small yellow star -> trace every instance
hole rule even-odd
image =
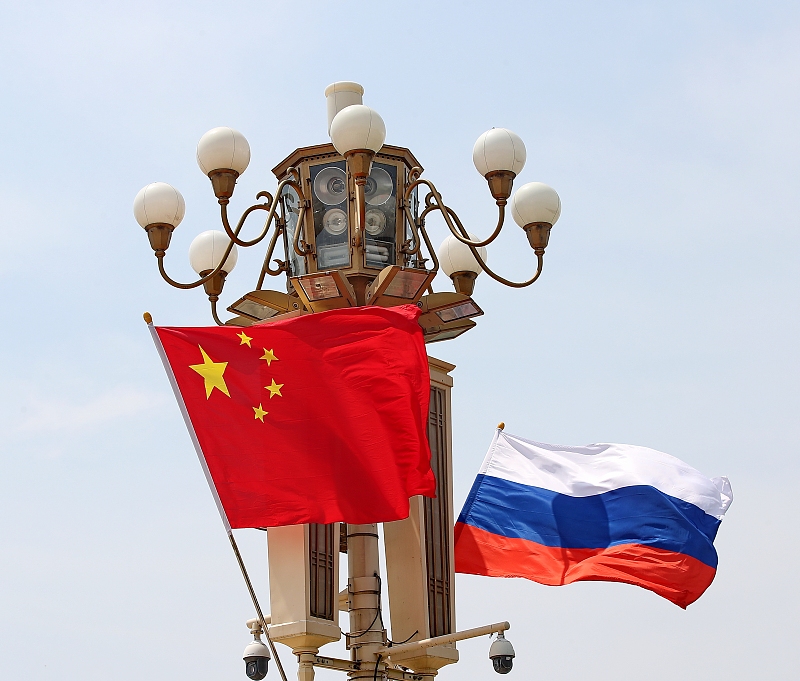
[[[278,361],[278,358],[274,354],[272,349],[268,350],[264,347],[264,355],[258,359],[263,359],[267,361],[268,366],[270,366],[272,361]]]
[[[264,416],[268,414],[268,411],[263,410],[261,402],[257,407],[253,407],[255,415],[255,419],[260,420],[263,424],[264,420]]]
[[[245,345],[245,344],[249,347],[251,347],[251,343],[252,338],[248,336],[243,332],[240,333],[236,335],[241,339],[240,345]]]
[[[206,352],[198,345],[203,358],[203,364],[189,365],[192,369],[203,377],[207,399],[209,399],[212,391],[215,387],[229,397],[230,395],[226,384],[223,375],[228,363],[226,362],[213,362]]]
[[[265,386],[266,389],[270,391],[270,399],[276,395],[281,396],[282,398],[281,389],[285,384],[277,384],[273,378],[270,386]]]

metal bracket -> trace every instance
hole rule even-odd
[[[314,658],[312,664],[317,667],[346,672],[354,671],[358,671],[362,669],[362,663],[317,655]],[[383,674],[394,681],[424,681],[424,676],[420,674],[416,674],[412,672],[406,672],[399,669],[386,667]]]
[[[393,653],[398,654],[427,649],[438,645],[442,645],[459,641],[508,630],[511,625],[507,622],[501,622],[476,628],[435,637],[400,645],[381,648],[375,653],[385,656],[392,656]]]
[[[316,655],[313,661],[313,665],[324,668],[341,671],[357,671],[361,669],[361,663],[347,660]]]

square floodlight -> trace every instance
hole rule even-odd
[[[427,295],[422,297],[417,304],[423,312],[418,321],[424,332],[427,343],[453,339],[477,325],[470,318],[482,315],[483,311],[468,295],[454,292],[442,292]]]
[[[349,283],[338,269],[290,278],[291,282],[306,308],[316,312],[356,305],[355,295]]]
[[[422,269],[407,268],[393,265],[384,268],[370,285],[367,290],[367,304],[377,305],[385,307],[404,304],[414,304],[421,298],[424,292],[435,276],[435,272]]]
[[[482,310],[471,299],[462,303],[436,310],[435,314],[439,317],[441,321],[445,323],[461,319],[477,316],[483,314]]]
[[[465,318],[437,326],[424,328],[424,339],[426,344],[452,339],[457,337],[476,326],[476,323],[470,319]]]
[[[271,290],[256,290],[247,294],[227,308],[230,312],[258,321],[262,321],[276,315],[303,308],[303,304],[298,297]]]
[[[422,297],[417,304],[423,313],[419,323],[423,326],[433,326],[454,321],[483,315],[483,312],[471,297],[465,294],[453,292],[443,292],[439,293],[433,293]]]
[[[263,320],[276,315],[278,311],[251,300],[244,299],[234,304],[228,309],[232,311],[244,316],[250,317],[255,320]]]

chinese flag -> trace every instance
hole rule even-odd
[[[389,308],[357,307],[301,316],[258,326],[197,328],[151,327],[224,521],[231,528],[260,527],[343,521],[356,524],[399,520],[409,516],[409,497],[416,495],[434,496],[435,483],[426,432],[430,386],[427,358],[416,305]]]

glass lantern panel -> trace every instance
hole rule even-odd
[[[374,162],[365,189],[366,212],[365,239],[365,266],[381,269],[396,262],[397,171],[396,166]]]
[[[299,219],[299,198],[297,193],[291,186],[285,186],[282,191],[282,199],[284,203],[286,224],[286,236],[285,247],[290,270],[290,276],[299,276],[306,273],[306,265],[305,258],[296,253],[293,246]],[[307,215],[307,220],[310,219]]]
[[[312,165],[309,170],[312,190],[312,206],[318,269],[336,269],[350,267],[350,236],[348,212],[348,193],[345,161]]]

